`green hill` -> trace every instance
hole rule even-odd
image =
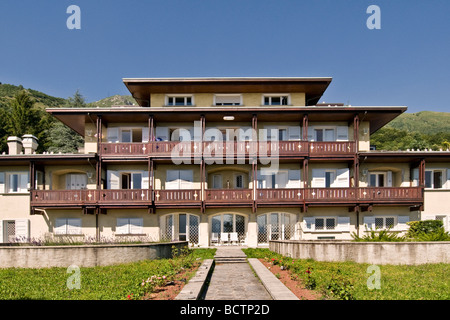
[[[115,96],[108,97],[88,104],[89,107],[110,107],[114,105],[128,105],[132,106],[133,105],[138,106],[138,105],[134,98],[130,95],[113,95]]]
[[[388,124],[386,127],[393,128],[410,132],[416,132],[428,134],[432,134],[444,132],[450,132],[450,113],[446,112],[421,111],[416,113],[405,113],[401,115]]]

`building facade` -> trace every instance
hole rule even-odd
[[[245,245],[254,247],[267,245],[269,240],[288,239],[352,239],[352,232],[362,236],[371,229],[386,228],[402,233],[406,231],[408,221],[424,219],[441,219],[449,230],[450,151],[405,151],[391,152],[370,150],[370,135],[405,111],[406,107],[324,105],[317,103],[330,83],[332,78],[194,78],[146,79],[122,79],[140,106],[117,106],[109,108],[47,109],[49,113],[84,137],[85,147],[77,154],[35,154],[37,140],[31,136],[8,138],[9,153],[0,156],[0,242],[28,241],[45,237],[123,241],[132,238],[144,238],[151,241],[187,240],[194,246],[208,246],[225,243]]]

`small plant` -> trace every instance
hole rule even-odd
[[[370,232],[369,233],[362,236],[358,236],[354,231],[352,234],[353,240],[359,242],[363,241],[374,242],[401,242],[406,240],[406,236],[401,236],[397,233],[390,230],[390,228],[386,229],[378,230],[368,230],[366,227],[366,232]]]
[[[406,236],[416,241],[450,241],[450,234],[444,230],[443,222],[439,220],[425,220],[421,221],[412,221],[407,223],[410,227]]]
[[[306,276],[305,281],[305,288],[310,289],[308,290],[313,290],[315,289],[317,285],[316,280],[312,274],[312,267],[308,267],[305,272]]]

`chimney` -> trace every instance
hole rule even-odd
[[[22,139],[18,137],[14,136],[11,136],[7,138],[7,141],[9,152],[8,154],[13,155],[17,155],[21,153],[22,151]]]
[[[25,155],[26,154],[34,154],[38,146],[38,139],[34,136],[30,134],[26,134],[22,136],[23,140],[22,141]]]

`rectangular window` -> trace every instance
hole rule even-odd
[[[28,173],[9,173],[8,184],[8,192],[11,193],[27,193],[28,191]]]
[[[116,234],[123,234],[121,235],[128,234],[142,234],[143,232],[143,219],[141,218],[117,218]]]
[[[167,105],[170,106],[192,106],[192,97],[190,96],[170,96],[168,97],[167,98]]]
[[[426,170],[425,173],[425,188],[428,188],[439,189],[443,188],[443,170]]]
[[[241,188],[245,187],[242,185],[244,184],[243,181],[243,175],[236,175],[235,180],[235,188],[243,189]]]
[[[384,229],[393,228],[394,226],[394,217],[375,217],[375,229]]]
[[[80,235],[82,234],[81,225],[81,219],[77,218],[57,218],[59,219],[55,219],[54,234],[59,235]]]
[[[285,95],[265,95],[264,98],[264,105],[288,105],[289,101],[289,96]]]
[[[335,230],[336,224],[336,219],[334,218],[327,218],[323,217],[325,218],[315,218],[315,230]]]
[[[369,180],[370,187],[384,187],[385,185],[385,174],[383,173],[371,173],[370,176],[370,182]]]

